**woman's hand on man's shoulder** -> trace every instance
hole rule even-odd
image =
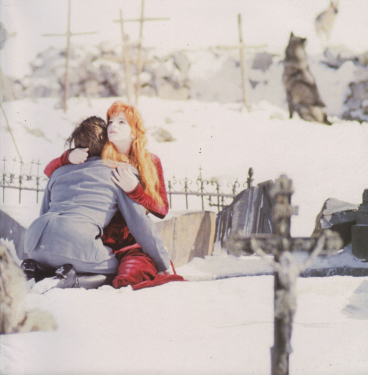
[[[85,162],[87,160],[88,156],[88,148],[77,148],[70,152],[69,157],[69,162],[73,164],[81,164]]]
[[[117,185],[123,190],[127,193],[132,192],[137,186],[139,182],[138,178],[135,176],[129,167],[129,162],[127,162],[123,168],[119,166],[115,169],[113,171],[114,176],[111,176],[111,178],[116,185]]]

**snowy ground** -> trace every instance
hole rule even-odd
[[[47,333],[40,332],[0,336],[1,351],[0,374],[5,375],[27,374],[31,375],[124,374],[189,374],[224,374],[261,375],[270,373],[270,348],[273,343],[273,276],[260,276],[212,281],[173,283],[154,288],[134,292],[127,288],[116,290],[108,286],[98,290],[51,290],[44,295],[30,294],[27,300],[28,308],[40,307],[53,313],[59,327],[56,332]],[[293,353],[290,358],[290,374],[339,375],[366,375],[368,367],[366,339],[368,332],[368,278],[338,277],[312,278],[298,280],[298,309],[296,314],[292,339]]]
[[[272,275],[213,280],[219,277],[264,272],[268,269],[259,260],[218,256],[194,260],[177,271],[191,281],[184,283],[173,283],[150,289],[133,292],[129,287],[120,290],[104,287],[96,291],[76,290],[52,290],[42,295],[30,293],[27,298],[27,308],[40,307],[52,312],[59,326],[57,332],[20,334],[1,336],[1,375],[26,374],[226,374],[266,374],[270,372],[269,352],[273,339],[273,288]],[[166,175],[197,177],[197,166],[202,166],[205,177],[223,180],[245,179],[249,166],[254,167],[256,183],[278,177],[280,173],[286,173],[293,179],[296,191],[293,202],[301,207],[293,223],[293,235],[311,235],[315,219],[325,199],[332,197],[360,204],[363,189],[367,187],[368,157],[366,151],[368,124],[338,120],[330,127],[297,119],[289,120],[284,110],[262,102],[249,111],[236,104],[201,103],[193,101],[179,102],[142,98],[139,105],[148,129],[150,149],[161,157]],[[353,375],[366,374],[368,369],[366,344],[368,311],[368,278],[335,277],[300,279],[298,283],[298,306],[293,335],[293,352],[290,364],[290,374]],[[55,100],[45,99],[35,103],[28,100],[4,104],[24,159],[39,158],[43,164],[61,153],[65,138],[80,119],[95,114],[103,116],[112,99],[100,99],[89,102],[72,98],[68,115],[53,109]],[[7,190],[7,203],[25,223],[35,216],[39,206],[28,200],[24,209]],[[177,141],[169,143],[156,143],[152,135],[156,127],[164,127]],[[2,125],[1,150],[6,150],[6,155],[16,155],[9,136]],[[350,260],[341,254],[336,263],[343,264]]]

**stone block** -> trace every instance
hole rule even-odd
[[[368,189],[365,189],[363,193],[363,198],[362,196],[363,201],[362,204],[359,205],[359,208],[357,214],[357,224],[359,224],[368,225]]]
[[[216,221],[216,213],[208,211],[198,211],[196,212],[184,212],[174,217],[156,223],[159,232],[167,248],[173,262],[176,267],[186,264],[195,257],[203,258],[207,255],[212,255]]]
[[[363,202],[359,205],[359,209],[356,213],[356,224],[352,228],[352,251],[355,257],[362,260],[368,261],[368,189],[365,189],[362,198]]]
[[[363,260],[368,261],[368,225],[365,225],[360,224],[352,226],[352,251],[354,256],[359,259]]]
[[[272,203],[268,193],[272,185],[272,181],[266,181],[255,186],[244,190],[236,196],[231,204],[218,213],[216,223],[216,231],[214,245],[216,250],[226,248],[226,243],[232,233],[239,233],[245,235],[255,234],[259,233],[270,234],[274,233],[274,228],[271,215],[272,207]]]

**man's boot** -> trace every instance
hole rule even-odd
[[[56,287],[57,288],[74,288],[95,289],[107,283],[108,279],[107,275],[99,274],[77,274],[74,268],[71,264],[65,264],[56,270],[55,273],[56,277],[60,280]]]
[[[36,283],[45,278],[54,276],[54,271],[48,271],[42,270],[34,259],[26,258],[28,259],[23,260],[21,264],[21,267],[25,275],[27,280],[34,279]]]
[[[72,264],[64,264],[55,271],[55,277],[60,280],[59,281],[56,285],[57,286],[54,287],[63,289],[68,288],[78,288],[79,286],[77,274]]]
[[[37,263],[34,259],[26,259],[21,263],[21,267],[28,281],[29,280],[33,278],[36,280],[36,275],[38,270]]]

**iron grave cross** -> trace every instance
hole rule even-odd
[[[289,375],[289,355],[292,351],[291,344],[292,323],[296,308],[296,281],[300,273],[306,269],[319,254],[336,251],[342,248],[343,243],[340,237],[336,232],[326,231],[319,237],[292,238],[290,234],[291,216],[297,213],[297,208],[291,206],[291,195],[293,194],[292,181],[282,174],[271,189],[270,194],[273,200],[272,217],[276,232],[274,235],[258,235],[247,237],[240,235],[233,235],[229,242],[229,253],[237,255],[242,252],[252,252],[258,254],[273,267],[274,273],[274,345],[271,349],[271,375]],[[304,264],[297,263],[292,254],[293,251],[305,251],[311,254]],[[273,254],[273,259],[266,255]]]

